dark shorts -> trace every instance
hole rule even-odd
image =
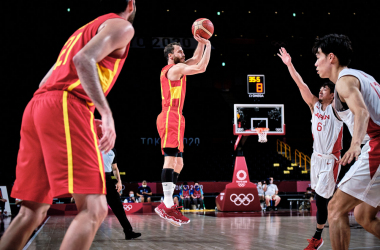
[[[179,157],[183,158],[183,154],[182,152],[178,152],[180,151],[176,148],[163,148],[164,156]]]

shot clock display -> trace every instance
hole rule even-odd
[[[264,97],[265,91],[265,76],[263,75],[247,75],[247,91],[250,97]]]

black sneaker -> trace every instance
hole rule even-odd
[[[126,232],[125,233],[125,240],[129,240],[137,238],[141,236],[141,233],[137,233],[132,231],[128,231]]]

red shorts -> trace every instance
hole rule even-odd
[[[16,171],[16,179],[11,196],[23,200],[51,204],[53,197],[68,195],[73,193],[82,194],[106,194],[105,178],[102,155],[98,147],[98,142],[94,122],[94,116],[87,106],[85,101],[78,98],[66,91],[50,91],[45,93],[34,96],[25,109],[23,116],[21,128],[21,138]]]
[[[161,140],[161,145],[162,153],[164,155],[163,148],[178,148],[179,152],[184,152],[184,146],[183,146],[185,126],[185,119],[183,115],[176,110],[174,111],[166,110],[168,111],[162,111],[157,118],[157,127]]]

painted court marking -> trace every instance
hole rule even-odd
[[[49,220],[50,216],[49,216],[45,221],[38,231],[33,235],[33,236],[24,247],[23,250],[29,249],[28,248],[31,244],[38,234],[42,229],[48,220]]]

